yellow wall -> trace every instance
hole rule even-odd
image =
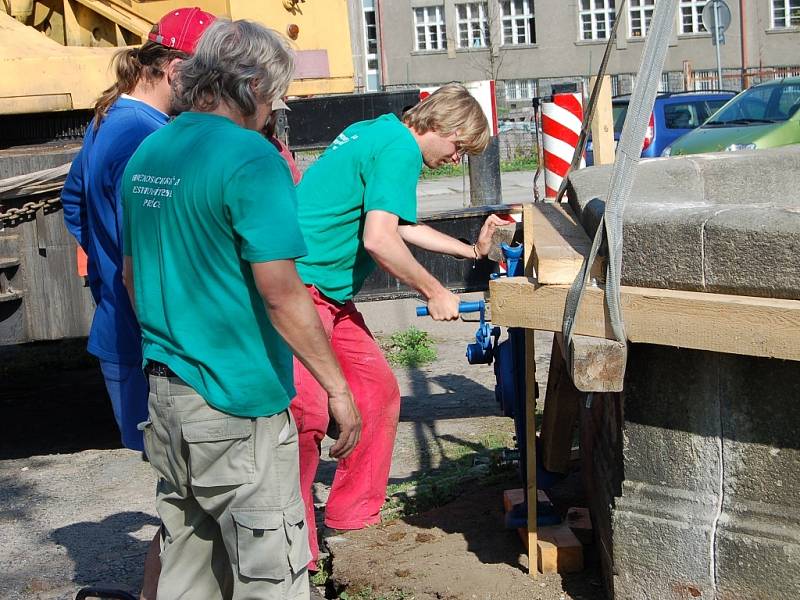
[[[303,95],[325,93],[343,93],[352,92],[354,88],[353,62],[346,0],[308,0],[297,5],[297,12],[293,14],[285,9],[282,2],[278,0],[228,0],[230,18],[236,19],[244,18],[258,21],[288,36],[287,28],[291,24],[298,25],[300,33],[293,45],[298,52],[309,50],[327,50],[330,74],[329,80],[296,80],[289,89],[289,95]]]
[[[307,0],[298,4],[294,13],[287,11],[282,0],[197,0],[196,5],[216,15],[224,15],[232,19],[248,19],[260,22],[288,37],[289,24],[297,24],[300,32],[296,41],[291,44],[299,54],[298,60],[302,60],[302,51],[323,50],[327,52],[330,77],[323,79],[296,79],[289,88],[289,95],[306,95],[340,93],[351,93],[354,89],[354,74],[347,4],[347,0]],[[189,5],[184,0],[134,0],[131,4],[132,11],[153,22],[171,9]]]

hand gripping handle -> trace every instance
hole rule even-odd
[[[479,301],[467,302],[463,301],[459,303],[459,313],[479,312],[485,308],[485,303],[484,299]],[[416,309],[416,314],[418,317],[429,316],[428,306],[418,306]]]

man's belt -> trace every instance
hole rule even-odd
[[[148,360],[144,370],[145,374],[158,377],[178,377],[166,364],[156,361]]]

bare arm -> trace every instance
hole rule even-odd
[[[321,385],[328,395],[330,412],[340,429],[340,436],[330,451],[331,458],[344,458],[352,452],[360,436],[361,419],[348,386],[333,352],[310,296],[298,276],[292,259],[251,264],[256,285],[274,327],[287,343],[297,357]]]
[[[132,257],[128,256],[124,256],[123,267],[123,282],[128,294],[132,308],[136,313],[135,296],[134,279],[132,261]]]
[[[458,297],[448,290],[415,259],[406,245],[398,230],[399,218],[395,215],[385,211],[374,210],[367,213],[363,236],[364,246],[379,266],[404,283],[417,290],[426,298],[431,316],[436,320],[453,320],[458,318]]]
[[[475,245],[470,245],[423,224],[409,225],[402,225],[398,227],[400,235],[405,242],[430,251],[467,259],[482,258],[488,255],[491,245],[492,235],[497,226],[507,224],[496,215],[492,214],[487,218],[482,227]]]

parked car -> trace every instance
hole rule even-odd
[[[670,156],[710,152],[776,147],[800,142],[800,77],[790,77],[773,82],[757,85],[743,91],[714,114],[700,127],[680,138],[664,151],[663,156]]]
[[[691,91],[693,92],[661,93],[656,96],[642,150],[642,157],[650,158],[660,156],[663,150],[680,137],[696,128],[726,103],[736,95],[733,91]],[[618,142],[627,113],[630,95],[625,95],[612,98],[615,143]],[[591,140],[587,143],[586,164],[590,167],[593,163],[593,147]]]

